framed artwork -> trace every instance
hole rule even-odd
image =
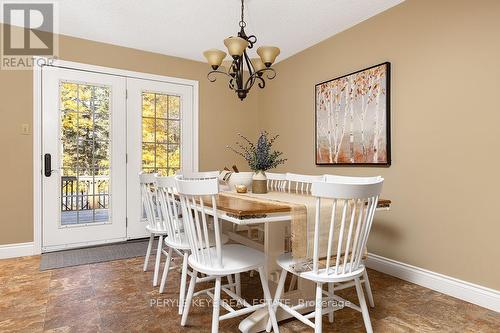
[[[391,162],[390,139],[390,63],[387,62],[320,83],[315,86],[315,157],[316,165],[384,166],[390,166]]]

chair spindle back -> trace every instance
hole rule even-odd
[[[326,256],[326,263],[322,274],[333,275],[345,275],[357,270],[360,266],[364,251],[366,245],[384,180],[380,176],[369,180],[360,180],[348,182],[337,181],[328,183],[324,182],[312,183],[312,195],[316,197],[316,210],[314,236],[313,273],[318,273],[320,266],[320,252],[319,245],[320,233],[324,234],[326,230],[320,231],[321,203],[323,199],[332,199],[333,201],[329,226]],[[335,226],[340,223],[340,230],[336,232]]]
[[[157,174],[153,173],[146,173],[142,172],[139,174],[140,182],[141,196],[142,206],[146,216],[146,220],[150,228],[156,230],[165,228],[164,227],[161,219],[156,218],[159,216],[159,208],[156,201],[156,195],[155,178]]]
[[[182,244],[182,237],[183,227],[182,223],[179,219],[179,209],[175,199],[176,185],[175,176],[165,177],[160,177],[156,176],[156,185],[158,202],[161,214],[161,217],[166,228],[168,238],[170,242]]]
[[[222,253],[221,232],[217,214],[216,197],[219,191],[217,178],[205,179],[185,179],[180,176],[176,176],[176,184],[180,200],[185,231],[190,247],[193,258],[201,264],[222,268]],[[209,227],[209,217],[213,217],[213,229]],[[215,246],[210,248],[211,239],[215,240]],[[211,233],[215,234],[213,238],[209,236]],[[208,203],[211,207],[207,207],[206,203]]]
[[[287,189],[287,183],[286,174],[278,173],[274,173],[266,172],[268,190],[274,191],[285,192]]]
[[[286,174],[287,185],[287,189],[289,193],[294,192],[300,194],[311,194],[312,183],[317,182],[324,182],[324,175],[306,175],[290,173]]]

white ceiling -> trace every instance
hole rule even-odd
[[[59,30],[62,34],[185,58],[204,61],[202,54],[204,50],[215,47],[224,50],[223,38],[237,33],[240,13],[240,0],[59,0]],[[331,36],[400,3],[405,0],[245,0],[246,33],[258,36],[257,45],[274,45],[280,47],[281,54],[276,61],[282,60]]]

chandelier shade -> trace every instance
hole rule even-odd
[[[244,0],[241,0],[241,19],[239,23],[240,30],[237,35],[226,38],[224,42],[229,54],[232,58],[232,62],[227,71],[221,66],[222,62],[226,56],[226,52],[216,49],[209,49],[203,53],[212,69],[208,74],[207,77],[210,82],[216,81],[216,74],[221,74],[228,77],[228,85],[231,90],[235,91],[238,97],[243,101],[251,89],[256,83],[262,90],[266,83],[265,79],[271,80],[277,75],[271,66],[275,61],[280,52],[280,48],[273,46],[261,46],[256,50],[260,58],[249,59],[248,51],[253,48],[257,41],[256,35],[247,35],[245,31],[246,23],[244,20]],[[262,75],[267,72],[266,76]]]
[[[275,61],[276,57],[280,54],[280,49],[276,47],[272,46],[262,46],[257,49],[257,53],[260,57],[263,63],[264,63],[266,67],[270,67]]]
[[[206,58],[210,66],[215,70],[217,70],[222,63],[223,60],[226,56],[226,52],[216,49],[210,49],[206,51],[203,54]]]
[[[227,48],[230,55],[235,59],[241,56],[247,47],[248,47],[249,43],[248,41],[240,37],[229,37],[224,40],[224,43]]]

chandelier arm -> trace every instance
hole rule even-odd
[[[256,77],[252,75],[253,76],[248,76],[250,77],[246,80],[244,90],[250,90],[255,83]]]
[[[223,74],[227,76],[232,79],[231,75],[223,71],[217,70],[211,70],[207,75],[207,79],[211,82],[215,82],[217,77],[216,78],[216,74]]]
[[[246,82],[245,85],[245,89],[249,90],[254,84],[255,78],[256,76],[254,75],[256,71],[254,66],[251,60],[246,52],[244,53],[246,64],[248,69],[249,77]],[[247,87],[251,86],[250,87],[250,88]]]
[[[249,76],[251,76],[255,73],[255,69],[252,62],[251,61],[245,50],[244,55],[245,62],[247,66],[249,74]]]
[[[249,44],[248,48],[251,49],[253,48],[254,44],[256,44],[257,40],[257,37],[255,35],[251,35],[247,37],[247,42],[248,40]]]
[[[235,73],[235,80],[237,85],[237,89],[241,89],[243,86],[243,68],[242,57],[239,57],[237,61],[237,65]]]
[[[265,86],[265,82],[263,78],[257,74],[261,71],[257,72],[256,72],[249,76],[250,77],[246,80],[245,89],[245,90],[249,91],[258,80],[260,81],[259,83],[259,87],[263,88]]]
[[[251,85],[248,87],[249,91],[257,81],[258,83],[258,86],[262,89],[264,88],[266,83],[264,79],[260,76],[256,74],[254,74],[253,79]],[[261,82],[258,82],[259,80]],[[249,79],[250,81],[250,78]]]
[[[275,78],[276,76],[276,72],[273,68],[269,67],[271,68],[265,68],[261,70],[260,70],[256,73],[261,73],[261,74],[265,72],[266,74],[267,79],[271,80]]]
[[[237,60],[233,60],[230,67],[229,66],[228,74],[229,74],[234,77],[235,76],[237,75],[238,69],[238,64]]]
[[[258,80],[259,78],[261,82],[258,83],[258,86],[262,89],[264,89],[266,84],[266,81],[261,77],[257,76]]]
[[[245,89],[250,90],[255,83],[255,81],[259,81],[258,86],[262,89],[265,87],[266,83],[264,79],[263,80],[262,75],[265,71],[268,79],[271,80],[275,78],[276,77],[276,73],[274,69],[272,68],[264,68],[264,69],[257,71],[250,76],[247,80],[246,82]],[[271,72],[271,76],[270,74],[269,72]]]

